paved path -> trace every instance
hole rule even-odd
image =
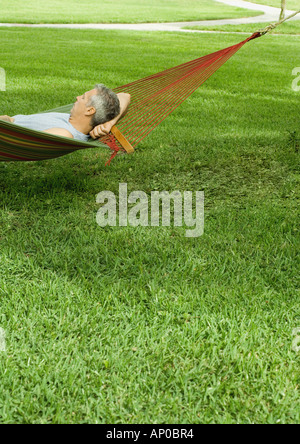
[[[258,16],[252,17],[232,19],[209,20],[182,22],[158,23],[128,24],[16,24],[0,23],[0,27],[19,27],[42,28],[58,28],[81,29],[117,30],[157,31],[170,31],[193,32],[208,32],[206,31],[199,31],[182,29],[187,26],[211,26],[233,24],[239,24],[260,23],[265,22],[269,23],[278,21],[280,12],[280,8],[271,7],[240,0],[215,0],[215,1],[237,7],[263,12],[263,14]],[[297,15],[290,20],[300,20],[300,14]],[[287,10],[286,15],[292,14],[295,11]]]

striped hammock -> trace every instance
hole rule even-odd
[[[116,93],[123,92],[131,94],[131,105],[125,117],[118,122],[118,128],[113,127],[112,133],[96,141],[92,139],[88,143],[29,129],[4,121],[0,121],[0,161],[31,161],[51,159],[71,153],[75,151],[90,148],[98,148],[106,145],[110,147],[113,152],[107,164],[112,160],[119,151],[128,152],[133,152],[135,147],[161,122],[247,42],[262,35],[258,31],[245,40],[237,44],[167,70],[114,89]],[[69,113],[74,104],[70,104],[46,112],[56,112]]]

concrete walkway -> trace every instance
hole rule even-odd
[[[22,24],[0,23],[0,27],[19,27],[42,28],[58,28],[81,29],[115,30],[158,31],[169,31],[192,32],[208,32],[206,31],[198,31],[182,29],[187,26],[211,26],[232,24],[267,23],[277,22],[279,20],[280,8],[271,7],[240,0],[215,0],[215,1],[229,5],[250,10],[261,11],[264,13],[258,16],[252,17],[232,19],[209,20],[182,22],[158,23],[128,24]],[[300,20],[300,14],[297,15],[290,20]],[[295,11],[287,10],[286,13],[286,17]]]

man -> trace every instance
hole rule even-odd
[[[28,115],[17,115],[13,117],[5,116],[0,116],[0,119],[28,128],[41,131],[60,136],[72,138],[79,140],[86,141],[91,137],[95,139],[108,134],[112,128],[126,113],[130,103],[130,95],[125,93],[115,94],[112,90],[101,84],[97,84],[94,89],[86,92],[82,95],[77,97],[70,114],[58,113],[47,113]]]

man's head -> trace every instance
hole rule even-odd
[[[97,84],[94,89],[89,91],[78,97],[71,111],[71,117],[82,118],[84,117],[89,119],[90,124],[93,128],[98,125],[109,121],[115,118],[120,112],[120,105],[118,97],[112,90],[101,84]]]

